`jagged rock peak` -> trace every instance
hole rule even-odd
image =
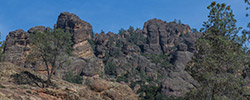
[[[175,43],[181,40],[180,36],[181,37],[192,32],[189,26],[184,24],[174,22],[170,22],[168,23],[159,19],[151,19],[144,23],[143,32],[143,33],[147,38],[147,43],[150,45],[145,45],[145,51],[150,53],[159,54],[163,53],[166,54],[170,53],[170,48],[172,48],[179,43]]]
[[[58,16],[57,25],[56,23],[55,28],[60,28],[66,30],[64,31],[69,31],[71,33],[73,40],[74,43],[77,43],[82,42],[88,39],[91,39],[91,37],[93,33],[92,27],[89,23],[82,20],[77,16],[74,14],[67,12],[63,12]]]
[[[11,32],[7,35],[5,44],[4,45],[4,54],[6,55],[6,59],[4,59],[8,62],[10,62],[20,66],[24,66],[24,64],[25,56],[27,55],[27,51],[29,50],[28,46],[29,42],[27,39],[28,39],[28,33],[21,29],[17,29],[19,30],[13,31]]]

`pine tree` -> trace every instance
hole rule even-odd
[[[243,76],[242,77],[243,70],[247,65],[247,58],[244,50],[242,45],[245,41],[245,39],[239,38],[238,34],[239,28],[237,28],[235,24],[237,21],[233,18],[234,16],[230,7],[225,4],[217,4],[216,2],[212,2],[208,7],[210,11],[208,18],[208,21],[204,22],[203,27],[204,25],[203,31],[205,35],[197,41],[196,46],[196,51],[194,55],[194,59],[189,63],[186,69],[201,85],[197,89],[193,89],[190,93],[187,94],[186,99],[191,100],[246,100],[250,99],[244,95],[245,91]]]

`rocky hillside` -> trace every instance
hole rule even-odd
[[[114,96],[110,95],[103,91],[107,89],[117,89],[108,87],[113,83],[108,81],[114,81],[130,86],[137,95],[138,97],[146,99],[152,99],[174,97],[182,97],[191,89],[199,86],[198,82],[193,79],[184,69],[186,64],[191,60],[193,55],[195,42],[202,34],[198,32],[192,32],[189,26],[181,23],[163,21],[159,19],[152,19],[144,23],[143,29],[135,29],[132,27],[126,30],[122,29],[117,33],[110,32],[106,33],[103,32],[94,34],[92,28],[91,24],[82,20],[77,16],[71,13],[63,12],[59,16],[54,28],[60,28],[71,33],[73,43],[73,55],[70,56],[71,62],[70,64],[66,64],[61,67],[56,69],[54,74],[61,79],[67,72],[72,72],[77,75],[88,78],[99,77],[97,81],[103,82],[108,84],[106,89],[106,85],[97,82],[93,85],[99,86],[104,85],[105,89],[97,90],[93,92],[93,94],[97,93],[100,98],[110,98],[113,100],[132,100],[133,95],[128,87],[119,87],[117,91],[123,90],[127,91],[122,96],[116,95]],[[27,56],[32,49],[29,40],[29,35],[35,33],[36,30],[41,32],[52,28],[41,26],[37,26],[30,29],[26,32],[23,30],[17,30],[9,33],[4,44],[4,54],[7,56],[6,61],[14,64],[18,66],[18,68],[26,68],[31,69],[37,72],[44,73],[45,69],[44,65],[41,60],[37,59],[34,63],[27,60]],[[46,90],[42,89],[42,95],[47,95],[51,93],[50,95],[62,96],[67,96],[69,92],[65,92],[61,87],[55,90]],[[18,73],[20,77],[27,77],[27,74],[33,74],[29,71]],[[15,95],[15,93],[8,88],[0,91],[1,95],[6,95],[4,91],[12,92],[11,94]],[[19,93],[27,96],[19,97],[16,98],[25,98],[31,95],[23,90]],[[32,93],[39,89],[36,86],[35,90],[31,89],[26,89]],[[116,97],[132,97],[128,99],[116,99]],[[59,94],[50,91],[62,91],[63,93]],[[84,90],[87,86],[80,87],[85,91],[93,91],[91,90]],[[32,98],[39,98],[39,93],[38,93]],[[6,87],[14,87],[5,84],[7,83],[2,83]],[[77,98],[84,97],[85,96],[76,96]],[[119,86],[125,86],[120,84],[116,83]],[[92,96],[91,92],[90,94],[85,94]],[[105,81],[102,79],[109,80]],[[112,91],[118,93],[120,92]]]
[[[0,63],[0,100],[137,100],[136,96],[133,92],[127,85],[123,85],[115,82],[109,82],[99,78],[85,78],[85,82],[81,85],[77,84],[73,84],[62,80],[62,79],[55,77],[52,78],[53,87],[45,88],[44,89],[46,77],[46,75],[38,73],[29,68],[22,68],[24,67],[14,65],[10,63]]]

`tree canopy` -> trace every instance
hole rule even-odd
[[[59,66],[60,65],[56,63],[61,60],[62,55],[66,55],[71,53],[72,45],[71,37],[69,32],[64,32],[64,30],[60,29],[56,29],[52,30],[47,30],[43,32],[39,32],[37,31],[33,34],[30,35],[30,40],[32,47],[32,51],[29,56],[30,59],[31,57],[34,61],[35,58],[42,59],[46,67],[48,76],[47,85],[51,84],[50,83],[50,79],[53,74],[55,70],[55,68]]]
[[[245,52],[242,48],[242,44],[247,40],[244,38],[240,38],[237,31],[241,28],[236,27],[235,23],[238,22],[234,18],[231,8],[225,4],[221,4],[213,2],[207,7],[210,11],[208,18],[208,21],[204,22],[203,27],[204,36],[197,41],[196,46],[196,51],[194,55],[194,59],[189,63],[186,69],[193,77],[195,79],[200,83],[200,87],[188,93],[186,99],[191,100],[247,100],[250,98],[245,96],[245,89],[244,85],[245,83],[242,76],[243,71],[247,66],[247,57]]]

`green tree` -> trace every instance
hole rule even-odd
[[[246,34],[246,37],[245,37],[247,40],[250,40],[250,34],[249,36],[250,32],[250,21],[247,26],[247,29],[244,29],[242,32],[243,35]],[[245,2],[248,6],[247,5],[246,10],[249,10],[250,8],[250,1],[249,0],[245,0]],[[246,16],[249,17],[249,14],[247,12]],[[247,42],[249,43],[250,41]]]
[[[64,30],[60,29],[56,29],[52,30],[48,30],[43,32],[35,32],[35,33],[30,35],[30,41],[32,46],[32,50],[28,58],[34,60],[38,58],[43,60],[47,70],[47,86],[49,86],[51,82],[50,80],[55,70],[60,64],[57,63],[63,60],[62,55],[70,54],[71,53],[72,45],[71,37],[69,32],[64,32]]]
[[[232,17],[234,16],[230,7],[225,4],[217,4],[216,2],[212,2],[208,8],[210,11],[208,18],[208,21],[204,22],[203,27],[204,25],[203,31],[206,34],[196,42],[196,51],[194,55],[194,59],[189,63],[186,69],[193,77],[195,79],[200,83],[200,87],[191,91],[191,92],[187,94],[186,99],[191,100],[247,100],[247,98],[244,94],[245,92],[244,81],[242,76],[243,70],[247,65],[247,58],[245,52],[242,48],[242,43],[247,40],[242,38],[238,38],[238,34],[239,28],[235,26],[236,20]]]
[[[202,32],[209,33],[222,36],[226,36],[231,39],[234,40],[238,41],[239,43],[243,43],[247,40],[243,37],[245,36],[243,34],[242,37],[239,37],[238,33],[240,29],[243,29],[240,27],[236,27],[236,23],[237,21],[234,17],[233,11],[230,6],[227,6],[227,5],[223,3],[222,4],[216,3],[215,1],[213,2],[206,8],[210,10],[208,17],[208,21],[205,21],[201,30]]]

